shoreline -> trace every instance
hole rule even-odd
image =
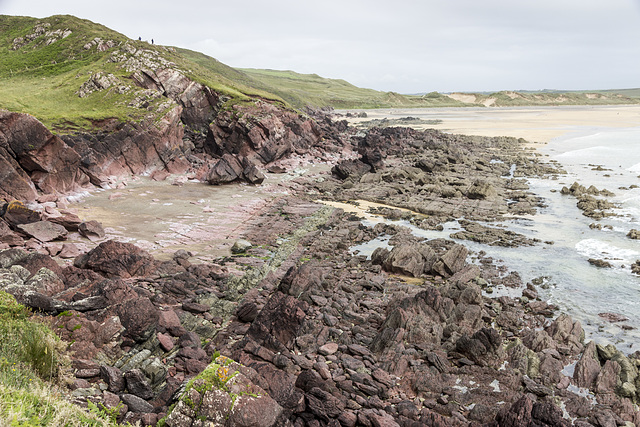
[[[556,138],[565,137],[578,127],[628,128],[640,126],[640,105],[606,106],[504,107],[473,107],[417,109],[336,110],[340,115],[349,112],[363,112],[367,114],[367,118],[346,118],[349,123],[356,126],[361,123],[375,119],[390,118],[398,118],[410,116],[428,120],[442,120],[439,124],[417,125],[416,129],[435,129],[448,133],[457,133],[472,136],[486,136],[490,137],[507,136],[524,139],[534,147],[544,145]]]

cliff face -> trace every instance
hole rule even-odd
[[[35,118],[29,115],[0,111],[0,197],[31,201],[35,199],[37,190],[47,193],[66,192],[75,190],[88,183],[88,176],[80,169],[81,157],[59,137],[55,136]]]
[[[63,83],[49,87],[46,98],[29,99],[29,85],[25,86],[24,98],[17,105],[36,116],[6,112],[0,113],[0,197],[32,201],[41,193],[68,193],[87,185],[108,186],[121,176],[147,174],[163,169],[170,173],[190,173],[194,177],[217,183],[245,180],[259,183],[263,166],[294,154],[317,154],[344,146],[340,141],[334,144],[323,140],[324,131],[311,119],[283,106],[273,95],[233,82],[217,69],[210,69],[182,56],[174,49],[133,40],[72,17],[58,16],[39,21],[10,19],[5,23],[26,34],[8,41],[11,47],[6,59],[23,69],[19,80],[12,74],[0,76],[7,85],[18,84],[22,81],[53,81],[53,77]],[[34,73],[45,73],[47,77],[41,79],[27,70],[45,56],[51,64],[46,70],[35,67]],[[55,127],[61,134],[56,136],[34,117]],[[217,171],[231,171],[218,178]],[[38,107],[48,101],[48,109]],[[47,36],[60,33],[67,36]]]
[[[315,149],[316,153],[329,149],[338,150],[344,143],[323,141],[324,132],[313,119],[261,100],[221,109],[224,96],[186,77],[179,71],[166,68],[151,69],[141,68],[132,73],[132,79],[147,91],[148,96],[165,98],[163,115],[150,114],[143,122],[110,120],[95,123],[95,131],[56,136],[34,117],[26,114],[7,112],[0,113],[0,154],[1,172],[0,197],[32,201],[38,193],[68,193],[88,184],[105,187],[118,177],[151,173],[155,170],[165,170],[171,173],[197,172],[198,176],[206,178],[223,157],[235,159],[253,170],[293,154],[306,154]],[[241,173],[220,180],[212,179],[208,182],[219,183],[245,179],[253,181]]]

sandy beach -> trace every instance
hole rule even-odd
[[[471,135],[490,136],[509,136],[523,138],[533,143],[545,143],[580,128],[589,127],[600,127],[623,128],[640,126],[640,105],[625,105],[621,106],[576,106],[544,107],[515,107],[403,109],[347,110],[353,112],[365,111],[367,118],[347,118],[352,125],[376,119],[397,119],[410,116],[426,120],[441,120],[439,124],[425,124],[412,127],[419,128],[434,128],[445,132]]]

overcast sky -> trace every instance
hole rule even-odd
[[[640,0],[331,0],[317,1],[293,0],[157,0],[152,2],[129,0],[92,1],[88,0],[0,0],[0,14],[44,17],[56,14],[70,14],[102,24],[133,38],[153,39],[159,44],[178,46],[203,52],[233,67],[284,69],[346,80],[358,86],[399,93],[559,89],[599,89],[640,87]]]

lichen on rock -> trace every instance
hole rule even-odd
[[[171,427],[184,425],[199,426],[244,426],[267,427],[277,425],[283,412],[283,408],[270,397],[263,389],[252,382],[243,372],[248,373],[249,369],[224,356],[217,356],[205,370],[188,383],[177,404],[164,421],[166,425]]]

